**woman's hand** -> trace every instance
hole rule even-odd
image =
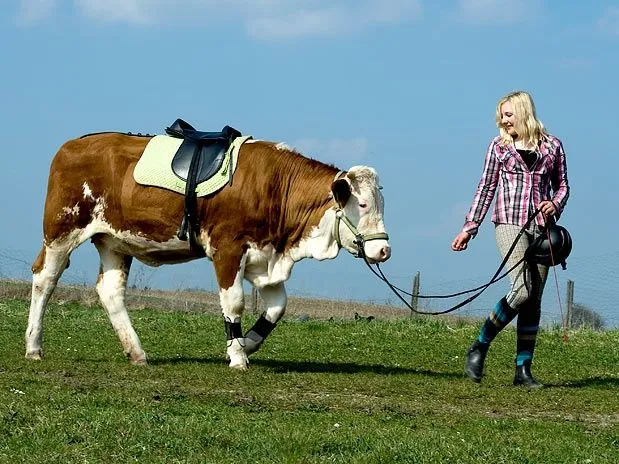
[[[539,203],[538,208],[539,208],[541,213],[543,213],[545,217],[549,217],[554,215],[557,213],[557,209],[555,205],[552,201],[548,200]]]
[[[472,236],[468,232],[462,231],[455,238],[452,243],[451,247],[453,251],[462,251],[467,249],[467,245]]]

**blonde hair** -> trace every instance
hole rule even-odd
[[[515,129],[519,138],[524,142],[525,146],[531,146],[538,147],[540,142],[548,134],[543,124],[537,117],[534,103],[530,94],[524,91],[515,91],[506,95],[499,100],[496,109],[496,123],[499,130],[502,145],[510,144],[514,142],[513,138],[505,129],[501,121],[501,108],[504,103],[509,102],[512,107],[512,111],[515,117]]]

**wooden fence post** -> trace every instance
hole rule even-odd
[[[258,312],[258,293],[255,287],[252,286],[251,300],[250,302],[251,310],[252,314],[257,314]]]
[[[573,328],[573,309],[574,287],[574,282],[571,280],[567,280],[567,296],[566,300],[567,310],[567,314],[566,316],[567,320],[566,324],[569,329]]]
[[[418,298],[420,287],[420,273],[418,270],[413,279],[411,297],[411,309],[412,307],[411,315],[415,315],[414,311],[418,310]]]

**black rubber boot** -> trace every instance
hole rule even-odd
[[[470,348],[467,353],[465,372],[471,380],[477,383],[481,382],[481,380],[483,373],[485,358],[490,344],[483,344],[476,340]]]
[[[539,388],[544,386],[534,379],[531,373],[531,361],[526,361],[522,366],[516,366],[516,370],[514,379],[513,384],[517,386],[523,386],[529,388]]]

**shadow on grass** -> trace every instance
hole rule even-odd
[[[599,387],[619,387],[619,378],[615,377],[601,377],[597,376],[593,377],[575,380],[567,380],[563,382],[553,383],[545,383],[545,387],[548,388],[558,387],[567,388]]]
[[[300,373],[346,373],[350,374],[361,373],[373,373],[383,375],[393,375],[412,374],[440,378],[462,378],[463,374],[459,372],[437,372],[432,370],[372,364],[344,363],[340,362],[290,361],[267,360],[261,359],[250,359],[250,368],[259,366],[274,372],[279,373],[297,372]],[[160,365],[184,363],[193,363],[216,364],[222,365],[227,363],[222,357],[207,357],[203,358],[189,357],[178,357],[174,358],[169,358],[149,359],[149,365]]]

